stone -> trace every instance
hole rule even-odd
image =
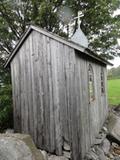
[[[104,139],[100,139],[96,138],[94,144],[97,145],[101,144],[103,140]]]
[[[66,142],[64,141],[63,149],[66,151],[70,151],[70,145]]]
[[[115,111],[120,113],[120,105],[116,106],[115,107],[114,109]]]
[[[0,134],[0,160],[43,160],[43,158],[42,154],[38,151],[33,142],[30,136],[29,135],[21,134]]]
[[[97,146],[96,154],[98,155],[99,159],[100,160],[106,160],[106,157],[102,149],[98,147]]]
[[[42,153],[44,160],[48,160],[48,156],[46,151],[42,150],[38,150]]]
[[[52,155],[48,157],[48,160],[68,160],[66,157],[62,156],[60,156]]]
[[[63,156],[69,159],[71,158],[71,152],[65,151],[63,151]]]
[[[96,138],[94,144],[98,145],[102,143],[102,141],[106,138],[106,134],[104,133],[99,133],[99,134]]]
[[[114,155],[120,155],[120,146],[118,144],[114,143],[112,143],[111,150],[113,151]]]
[[[112,142],[112,147],[117,148],[120,146],[116,143]]]
[[[102,132],[100,133],[99,134],[99,135],[95,138],[100,139],[104,140],[106,138],[106,134]]]
[[[108,130],[104,125],[102,129],[105,133],[108,133]]]
[[[14,130],[12,129],[6,129],[5,133],[8,134],[14,133]]]
[[[107,153],[108,155],[110,148],[110,143],[108,139],[104,139],[104,141],[102,143],[102,149],[106,155]]]
[[[116,157],[114,157],[114,160],[120,160],[120,156]]]
[[[86,154],[85,159],[86,160],[99,160],[98,154],[97,156],[93,151],[90,151],[90,152]]]
[[[114,159],[114,156],[110,153],[109,152],[108,156],[110,159]]]
[[[109,121],[108,125],[109,135],[115,139],[116,139],[116,140],[120,145],[120,118],[117,116],[113,114],[112,113],[109,117]]]

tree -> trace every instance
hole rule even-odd
[[[64,6],[68,6],[73,12],[75,17],[80,9],[85,16],[81,18],[82,20],[81,28],[87,36],[90,42],[90,46],[92,50],[110,59],[114,56],[119,55],[119,49],[117,49],[117,37],[119,37],[119,29],[120,27],[119,16],[114,17],[112,16],[114,12],[119,6],[119,0],[114,0],[116,1],[111,0],[107,1],[99,0],[101,1],[91,0],[92,1],[86,0],[36,0],[38,1],[32,0],[21,0],[20,3],[16,3],[11,0],[3,0],[0,4],[0,16],[1,14],[0,23],[0,38],[1,36],[0,45],[0,49],[2,52],[9,53],[14,48],[16,41],[18,41],[20,37],[27,28],[29,24],[34,24],[46,29],[51,32],[56,33],[60,35],[65,35],[64,31],[61,28],[62,25],[64,25],[59,17],[59,11],[60,7]],[[75,30],[77,25],[76,21]]]
[[[6,70],[3,68],[4,60],[0,59],[0,132],[7,128],[12,128],[13,126],[13,116],[12,112],[13,114],[12,107],[12,94],[11,89],[10,78],[10,74],[9,69],[6,69]]]
[[[57,33],[59,32],[60,34],[59,24],[59,20],[57,14],[57,9],[60,4],[61,6],[62,1],[60,0],[53,0],[48,3],[47,1],[41,0],[36,1],[34,0],[21,0],[21,3],[18,3],[18,4],[10,0],[3,0],[5,1],[0,2],[0,32],[1,30],[0,35],[1,38],[0,43],[0,50],[2,54],[5,53],[9,54],[13,49],[16,43],[20,38],[23,33],[24,33],[26,29],[30,24],[34,24],[46,29],[49,31]]]
[[[78,10],[81,10],[84,15],[85,16],[81,18],[82,20],[82,22],[81,27],[83,31],[87,36],[89,40],[91,49],[97,53],[101,54],[102,57],[105,57],[109,59],[113,58],[115,56],[120,55],[120,50],[118,49],[117,48],[117,38],[118,38],[120,34],[119,31],[120,25],[119,16],[113,16],[115,10],[120,7],[119,0],[114,0],[116,1],[110,0],[106,1],[100,0],[101,1],[91,0],[82,0],[78,1],[68,1],[68,5],[72,8],[73,8],[76,15],[77,15]]]
[[[112,68],[108,70],[108,79],[120,79],[120,66],[116,67],[118,68]]]

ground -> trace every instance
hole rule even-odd
[[[114,79],[112,80],[108,80],[108,103],[111,105],[119,105],[120,103],[120,79]]]
[[[93,147],[92,145],[89,151],[86,155],[85,160],[120,160],[120,124],[119,126],[120,122],[120,106],[116,106],[109,108],[109,115],[102,128],[97,136],[96,135],[95,141]]]

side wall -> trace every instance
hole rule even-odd
[[[94,143],[94,140],[96,136],[101,128],[107,116],[108,111],[107,100],[107,74],[106,67],[100,65],[93,61],[92,59],[86,60],[84,56],[80,56],[80,54],[76,53],[76,74],[77,80],[76,85],[78,86],[77,89],[77,93],[78,97],[77,101],[77,105],[80,110],[80,120],[78,126],[79,128],[80,126],[81,134],[81,140],[80,147],[81,145],[82,156],[84,156],[86,152],[87,151],[88,151],[90,146]],[[91,64],[93,69],[94,79],[95,99],[93,102],[89,103],[88,78],[88,70],[89,64]],[[103,69],[104,75],[105,88],[105,92],[103,95],[101,92],[101,69]]]
[[[106,95],[101,96],[100,89],[100,74],[101,66],[95,62],[93,62],[82,57],[71,48],[65,45],[47,37],[35,31],[33,31],[24,43],[12,61],[11,65],[11,69],[13,89],[14,117],[14,127],[17,132],[28,133],[33,137],[35,143],[41,148],[46,150],[50,152],[54,152],[59,155],[63,154],[62,153],[62,149],[64,141],[70,144],[71,147],[73,160],[79,160],[79,158],[84,156],[85,152],[88,151],[89,147],[93,142],[95,136],[98,132],[105,118],[107,111],[107,106]],[[87,72],[89,63],[91,63],[93,67],[95,79],[95,100],[90,106],[88,96],[88,77]],[[105,76],[106,74],[106,69],[104,68]]]

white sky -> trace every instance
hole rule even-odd
[[[109,69],[113,67],[118,67],[120,64],[120,57],[116,57],[115,59],[110,61],[114,66],[108,66],[108,70]]]

